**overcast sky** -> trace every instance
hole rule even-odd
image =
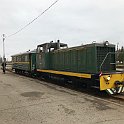
[[[24,30],[16,35],[5,40],[6,56],[8,57],[12,55],[17,53],[24,52],[30,49],[32,50],[36,48],[37,45],[46,42],[55,41],[58,39],[63,42],[68,44],[70,46],[75,46],[83,44],[90,43],[93,41],[101,42],[107,40],[111,43],[117,44],[119,41],[119,46],[122,46],[124,43],[124,0],[59,0],[59,2],[55,5],[48,11],[36,21]],[[9,35],[15,32],[24,26],[36,17],[54,2],[56,0],[0,0],[0,37],[3,33]],[[2,38],[1,36],[0,45],[0,54],[2,57]]]

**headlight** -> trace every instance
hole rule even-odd
[[[109,77],[111,76],[107,77],[107,81],[110,81],[111,78]]]
[[[111,77],[112,76],[105,76],[104,79],[106,82],[110,81]]]

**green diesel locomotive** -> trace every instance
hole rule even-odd
[[[29,55],[28,59],[29,57],[28,63],[29,61],[29,67],[25,68],[26,64],[21,58],[21,61],[17,61],[19,59],[15,59],[16,61],[15,60],[14,62],[14,57],[19,58],[17,57],[25,55],[25,54],[21,54],[14,56],[12,56],[13,64],[13,69],[15,69],[15,71],[27,72],[31,74],[35,74],[34,73],[38,76],[42,76],[46,78],[52,78],[56,77],[62,79],[63,79],[67,82],[72,81],[73,83],[77,82],[81,84],[84,84],[88,86],[100,88],[98,89],[102,90],[106,90],[108,93],[113,94],[124,92],[124,72],[117,72],[116,70],[115,49],[115,45],[111,44],[110,45],[107,41],[103,43],[95,43],[74,47],[69,48],[68,49],[67,44],[61,43],[58,41],[54,43],[53,42],[41,44],[37,46],[37,49],[35,53],[25,53]],[[34,54],[34,58],[30,57]],[[34,65],[33,67],[31,66]]]

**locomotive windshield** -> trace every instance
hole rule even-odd
[[[45,53],[59,49],[65,48],[66,47],[67,49],[67,44],[61,43],[59,41],[59,40],[55,43],[54,44],[52,40],[50,43],[45,43],[37,46],[37,51],[38,53],[42,52],[46,52]]]

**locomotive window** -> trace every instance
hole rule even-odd
[[[53,51],[54,51],[54,48],[50,48],[50,51],[48,52]]]
[[[42,52],[42,47],[37,47],[37,51],[38,53]]]

